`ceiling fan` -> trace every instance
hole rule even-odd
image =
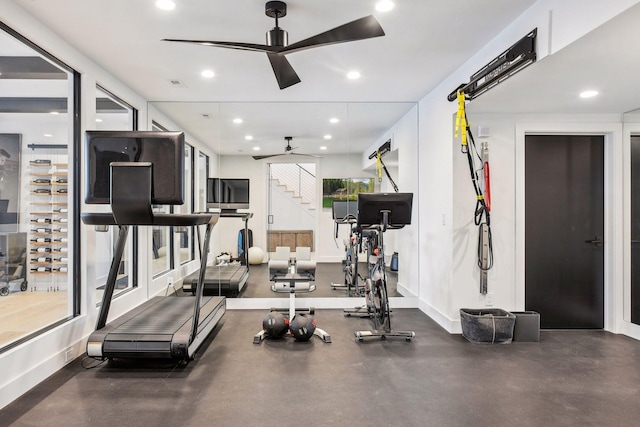
[[[312,157],[320,158],[321,156],[314,155],[308,154],[303,154],[292,152],[299,147],[291,147],[291,140],[294,138],[290,136],[286,136],[283,138],[287,141],[287,145],[285,148],[285,152],[281,154],[266,155],[260,156],[252,156],[254,160],[259,160],[267,158],[288,155],[294,155]]]
[[[266,15],[275,19],[275,27],[266,33],[266,45],[237,42],[195,40],[162,39],[166,41],[201,44],[202,45],[260,52],[266,52],[281,90],[300,82],[300,79],[284,55],[311,48],[339,43],[361,40],[386,35],[376,19],[371,15],[356,20],[303,40],[289,45],[287,32],[278,26],[278,19],[287,15],[287,6],[285,2],[279,1],[268,1],[265,6]]]

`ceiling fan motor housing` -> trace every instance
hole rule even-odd
[[[288,45],[288,33],[284,30],[278,27],[276,27],[266,33],[266,44],[269,46],[280,46],[284,47]]]

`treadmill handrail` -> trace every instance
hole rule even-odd
[[[83,222],[88,225],[144,225],[167,226],[191,226],[204,225],[212,222],[215,224],[220,216],[216,213],[177,214],[154,214],[151,223],[141,223],[137,222],[132,224],[126,224],[118,223],[111,212],[104,213],[82,213],[81,216]]]

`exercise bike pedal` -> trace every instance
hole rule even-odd
[[[256,344],[260,344],[265,338],[266,334],[264,330],[263,330],[254,335],[253,343]]]
[[[330,334],[323,330],[324,329],[316,328],[315,332],[314,330],[314,335],[320,338],[323,342],[327,343],[331,343],[332,342]]]

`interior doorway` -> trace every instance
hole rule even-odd
[[[540,312],[541,328],[579,328],[604,329],[604,209],[604,135],[527,135],[525,139],[525,309]]]
[[[272,163],[268,164],[269,186],[267,242],[268,252],[273,253],[278,246],[288,246],[291,252],[295,252],[297,247],[310,247],[313,253],[317,212],[319,208],[318,203],[316,179],[316,163],[293,163]]]

